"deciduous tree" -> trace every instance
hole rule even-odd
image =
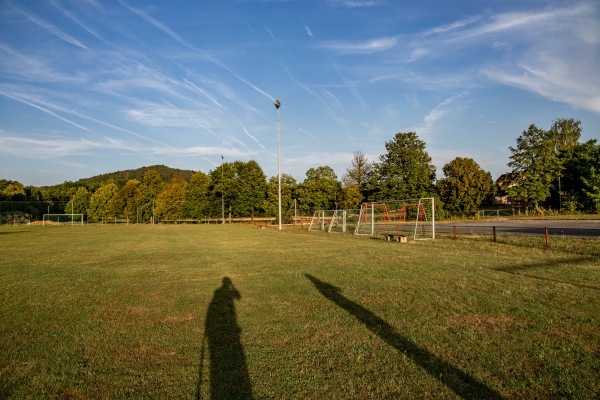
[[[291,215],[290,211],[294,209],[294,201],[293,197],[298,186],[295,178],[287,174],[281,174],[281,187],[282,215]],[[267,197],[263,204],[263,208],[266,216],[273,217],[278,217],[278,203],[279,199],[278,182],[278,177],[275,176],[270,178],[267,184]]]
[[[415,131],[405,133],[396,133],[394,139],[385,143],[387,153],[380,156],[380,161],[373,164],[373,170],[369,178],[367,185],[368,198],[373,201],[406,199],[411,198],[430,197],[434,194],[435,170],[431,158],[425,150],[425,142],[419,139]]]
[[[186,195],[186,182],[181,176],[174,176],[169,183],[163,185],[163,189],[159,194],[156,200],[155,213],[156,218],[167,220],[174,220],[181,219],[183,214],[184,202]]]
[[[266,177],[262,169],[256,161],[252,160],[246,162],[235,162],[236,174],[235,175],[237,192],[235,198],[235,214],[240,217],[253,217],[262,213],[266,195],[267,188]]]
[[[87,217],[87,211],[90,205],[90,201],[91,195],[86,187],[79,187],[69,202],[65,205],[64,210],[65,213],[84,214],[84,217]]]
[[[600,145],[595,138],[582,144],[579,144],[566,151],[560,152],[560,157],[564,165],[564,170],[562,180],[563,204],[570,211],[574,211],[577,209],[589,211],[600,212]]]
[[[540,212],[539,204],[547,199],[550,195],[550,190],[561,169],[561,165],[555,151],[555,138],[553,132],[543,130],[532,124],[517,140],[517,148],[509,147],[512,154],[508,165],[512,168],[511,179],[505,183],[509,194],[516,199],[528,203],[532,203],[537,211]]]
[[[465,214],[475,212],[491,193],[493,186],[493,181],[490,173],[483,170],[480,167],[472,158],[466,158],[457,157],[443,167],[444,178],[438,180],[436,185],[442,201],[445,203],[445,207],[450,211]]]
[[[196,172],[191,178],[187,186],[184,210],[184,216],[187,218],[199,219],[210,215],[210,195],[211,177],[202,172]]]
[[[135,179],[129,179],[118,191],[112,202],[111,206],[114,213],[120,218],[125,218],[131,221],[139,222],[138,219],[138,201],[140,198],[139,190],[141,182]]]
[[[135,202],[139,205],[139,214],[142,221],[151,221],[156,201],[163,188],[163,181],[161,176],[155,170],[151,169],[146,172],[139,187],[138,197]]]
[[[364,198],[366,194],[366,187],[372,170],[372,166],[365,155],[361,151],[356,151],[351,162],[351,166],[347,170],[345,175],[342,180],[343,186],[343,208],[357,208]]]
[[[115,217],[111,209],[110,205],[118,190],[117,186],[114,182],[110,182],[103,185],[94,192],[91,196],[89,206],[87,211],[88,215],[89,222],[106,221]]]
[[[338,195],[341,201],[341,183],[337,180],[337,176],[331,167],[327,166],[321,166],[317,168],[311,168],[307,171],[305,180],[299,186],[297,190],[297,200],[304,209],[313,212],[317,210],[331,210],[337,208]]]

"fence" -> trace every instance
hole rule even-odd
[[[590,227],[579,227],[537,226],[527,226],[523,225],[519,226],[495,225],[477,225],[473,224],[467,225],[458,225],[445,224],[436,226],[436,232],[441,233],[450,234],[453,239],[458,240],[461,235],[470,235],[489,236],[493,241],[497,241],[499,235],[512,236],[519,236],[540,237],[545,239],[546,246],[548,246],[552,238],[573,238],[600,239],[600,228]]]

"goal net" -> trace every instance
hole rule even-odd
[[[43,214],[43,226],[50,225],[83,225],[83,214]]]
[[[309,231],[321,231],[331,233],[345,233],[354,231],[358,223],[360,213],[360,209],[345,209],[341,210],[319,210],[314,213],[309,226]]]
[[[409,236],[416,240],[431,239],[435,239],[435,227],[434,198],[420,198],[392,201],[363,203],[361,207],[357,225],[354,232],[357,235],[399,235]]]

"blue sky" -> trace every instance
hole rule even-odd
[[[281,100],[281,170],[302,181],[308,168],[329,165],[341,180],[355,151],[361,151],[373,162],[386,151],[384,145],[398,132],[415,131],[425,143],[441,177],[443,165],[458,156],[472,158],[495,178],[507,170],[511,147],[532,122],[547,130],[555,118],[581,119],[584,140],[600,137],[600,1],[557,1],[333,0],[204,0],[198,1],[0,0],[0,178],[17,180],[27,185],[50,185],[106,173],[158,164],[208,173],[224,161],[256,159],[268,177],[277,175],[277,113],[273,100]]]

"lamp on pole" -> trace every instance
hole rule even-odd
[[[224,157],[225,156],[221,155],[222,161],[221,169],[222,175],[221,183],[222,187],[221,186],[222,208],[222,224],[225,224],[224,204],[224,199],[223,184],[224,186],[223,179],[223,173]]]
[[[279,100],[275,100],[274,104],[277,109],[278,133],[278,223],[279,221],[278,228],[280,230],[282,230],[281,207],[281,179],[280,156],[280,108],[281,104]]]

